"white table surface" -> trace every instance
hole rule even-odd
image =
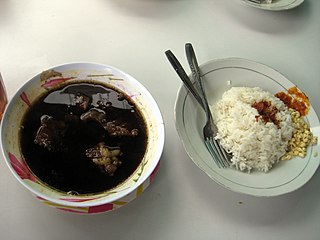
[[[39,202],[11,175],[1,155],[0,160],[0,239],[6,240],[29,239],[119,239],[231,239],[279,239],[283,240],[320,239],[320,171],[304,187],[292,193],[273,198],[259,198],[242,195],[225,189],[211,180],[193,164],[186,154],[175,129],[173,109],[177,91],[181,83],[164,55],[165,50],[171,49],[186,67],[184,44],[189,41],[194,44],[200,64],[215,58],[237,57],[246,58],[264,63],[279,71],[306,92],[319,117],[320,69],[320,0],[307,0],[299,7],[290,11],[272,12],[249,7],[239,0],[59,0],[52,1],[38,0],[0,0],[0,67],[10,98],[18,88],[33,75],[53,65],[77,61],[89,61],[112,65],[126,71],[146,86],[158,103],[164,118],[166,130],[166,142],[159,170],[154,182],[138,199],[115,211],[93,216],[72,214],[58,211]]]

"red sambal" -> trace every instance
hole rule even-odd
[[[275,96],[285,103],[285,105],[289,108],[295,109],[295,110],[299,112],[301,116],[303,116],[307,115],[308,112],[310,107],[310,103],[308,97],[295,86],[293,87],[288,89],[288,94],[283,92],[276,93]]]

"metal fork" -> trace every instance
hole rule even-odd
[[[194,97],[196,99],[203,109],[205,109],[205,104],[204,104],[202,99],[197,90],[189,78],[181,65],[177,59],[174,55],[169,49],[165,53],[169,61],[188,90]],[[210,140],[204,143],[213,143],[211,144],[206,145],[209,152],[212,156],[214,160],[218,167],[228,167],[229,165],[229,161],[224,161],[222,157],[220,155],[215,144],[214,145],[215,140],[214,139],[215,134],[216,133],[212,132],[211,138],[211,142]],[[208,136],[209,136],[210,132],[207,132]]]
[[[198,86],[199,92],[203,103],[205,114],[206,112],[207,121],[203,129],[203,134],[206,145],[209,151],[213,155],[218,155],[218,159],[222,167],[227,167],[230,165],[229,158],[226,152],[221,146],[218,141],[214,139],[218,131],[216,125],[214,124],[212,116],[206,96],[206,94],[202,82],[202,78],[200,73],[200,69],[198,64],[195,52],[191,43],[187,43],[185,46],[186,55],[192,74],[194,80]]]

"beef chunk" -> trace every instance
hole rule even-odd
[[[279,111],[275,106],[272,106],[270,102],[264,101],[259,101],[261,102],[256,102],[252,104],[252,107],[258,110],[259,116],[256,116],[256,121],[258,121],[258,119],[260,116],[265,123],[269,122],[273,122],[278,128],[279,126],[279,121],[277,120],[276,115]]]
[[[61,151],[63,150],[63,139],[65,135],[67,128],[66,124],[62,121],[55,120],[53,117],[47,115],[43,115],[41,118],[41,125],[38,130],[35,137],[34,142],[40,146],[41,146],[52,152]]]
[[[76,106],[80,108],[81,110],[85,110],[84,111],[88,109],[92,102],[92,98],[86,95],[81,93],[77,93],[74,97],[73,100]]]
[[[86,156],[91,159],[92,162],[100,168],[100,170],[110,176],[113,176],[116,171],[121,164],[122,163],[119,159],[118,157],[122,155],[120,148],[112,148],[105,145],[105,143],[101,142],[96,146],[92,148],[86,150]]]
[[[125,125],[126,124],[120,124],[120,125],[115,122],[117,121],[112,121],[110,122],[104,123],[103,126],[106,129],[110,136],[117,137],[121,137],[125,136],[134,137],[138,135],[138,129],[136,129],[128,130]]]
[[[109,136],[114,137],[125,137],[123,136],[130,137],[134,137],[138,135],[139,133],[138,129],[128,129],[125,123],[119,123],[116,121],[107,121],[106,118],[106,114],[100,110],[94,109],[90,109],[89,111],[81,115],[80,119],[86,121],[96,121],[102,125],[104,129],[108,132]]]
[[[92,109],[91,109],[87,112],[81,115],[80,118],[81,120],[86,121],[96,121],[100,123],[102,123],[105,118],[106,115],[105,114],[103,111],[94,108]]]

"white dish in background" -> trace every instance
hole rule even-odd
[[[245,3],[250,6],[266,10],[277,11],[288,10],[294,8],[298,6],[304,2],[304,0],[273,0],[273,2],[271,3],[260,3],[262,4],[251,2],[253,1],[245,0],[241,0]]]
[[[181,86],[178,92],[175,107],[175,122],[177,131],[186,151],[194,163],[212,179],[227,188],[236,192],[257,196],[274,196],[284,194],[296,190],[305,184],[313,175],[319,166],[320,158],[320,145],[319,140],[317,145],[308,148],[307,156],[302,159],[297,157],[287,161],[282,161],[276,164],[268,173],[258,172],[255,171],[249,174],[245,172],[241,172],[232,168],[226,169],[218,168],[211,157],[204,144],[202,134],[202,129],[205,123],[205,115],[199,105],[187,91],[184,86]],[[265,65],[244,59],[232,58],[229,59],[217,60],[209,62],[200,66],[208,99],[210,105],[219,100],[224,92],[234,86],[259,87],[272,93],[283,91],[295,85],[278,72]],[[311,107],[306,119],[314,135],[320,138],[320,125],[319,120],[313,108]]]

